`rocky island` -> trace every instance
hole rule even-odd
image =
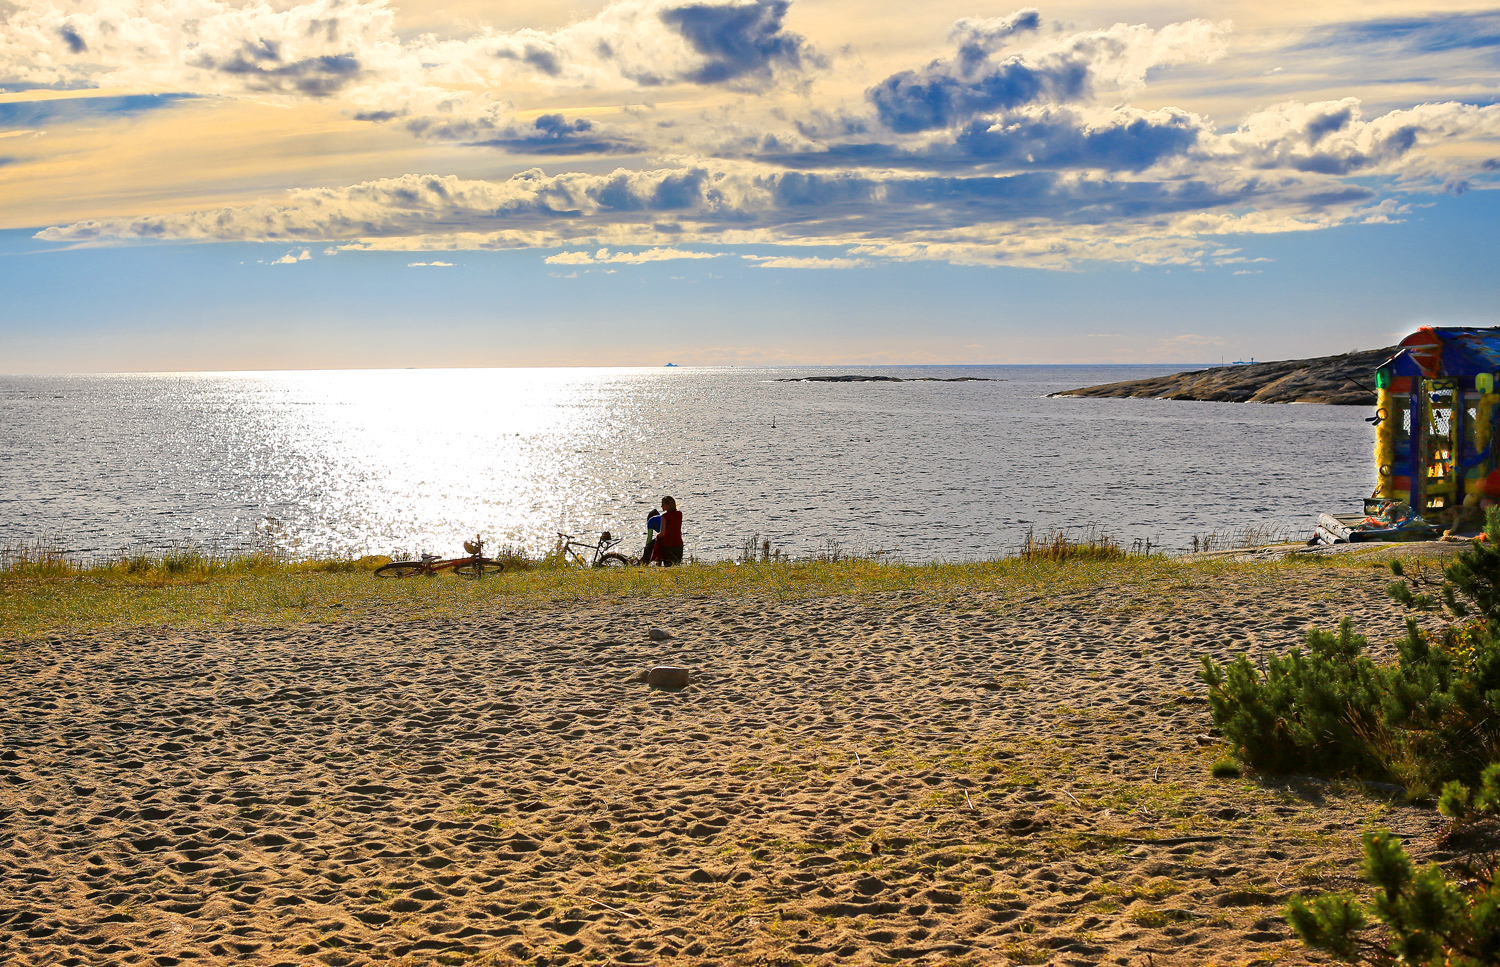
[[[1104,384],[1050,394],[1055,397],[1136,398],[1234,402],[1305,403],[1373,406],[1376,402],[1374,371],[1397,351],[1397,346],[1316,358],[1223,366],[1157,377]]]

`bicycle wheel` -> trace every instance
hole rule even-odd
[[[383,578],[402,578],[422,574],[426,569],[422,562],[410,561],[402,561],[384,565],[378,568],[373,572],[375,576]]]
[[[472,561],[457,565],[453,569],[455,574],[467,578],[477,578],[486,575],[500,574],[503,570],[503,564],[499,561],[488,559],[483,559],[479,561]]]
[[[599,567],[629,567],[633,562],[624,555],[617,552],[610,552],[602,555],[597,565]]]

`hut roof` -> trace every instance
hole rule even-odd
[[[1400,350],[1386,363],[1404,375],[1423,375],[1429,378],[1444,376],[1471,376],[1481,373],[1500,373],[1500,328],[1423,327],[1400,342]]]

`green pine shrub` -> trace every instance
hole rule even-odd
[[[1347,618],[1336,635],[1316,629],[1309,631],[1306,651],[1296,647],[1284,655],[1270,657],[1263,675],[1245,655],[1223,667],[1204,656],[1201,674],[1209,689],[1208,698],[1213,719],[1244,764],[1265,772],[1378,773],[1381,766],[1365,736],[1380,725],[1381,671],[1363,652],[1368,642],[1354,633]]]
[[[1449,878],[1433,863],[1417,871],[1397,837],[1384,830],[1364,834],[1364,878],[1376,888],[1368,906],[1349,894],[1328,894],[1308,900],[1293,897],[1285,912],[1289,923],[1307,946],[1328,952],[1344,962],[1431,967],[1478,967],[1500,963],[1500,894],[1492,864],[1476,878]],[[1364,929],[1374,920],[1383,929],[1372,936]]]
[[[1446,621],[1431,633],[1409,616],[1395,663],[1377,666],[1365,653],[1367,642],[1342,621],[1338,635],[1311,631],[1306,646],[1270,660],[1263,675],[1244,656],[1223,669],[1205,657],[1202,671],[1213,717],[1245,763],[1270,771],[1317,771],[1404,782],[1413,793],[1442,786],[1438,809],[1452,821],[1443,842],[1453,844],[1471,825],[1500,811],[1500,511],[1489,511],[1485,542],[1468,547],[1433,580],[1424,568],[1409,573],[1396,561],[1388,594],[1410,611],[1440,613]],[[1365,834],[1363,873],[1375,890],[1368,905],[1348,893],[1293,899],[1285,910],[1289,922],[1305,944],[1347,962],[1419,967],[1475,967],[1500,964],[1500,893],[1495,852],[1478,863],[1460,861],[1451,877],[1433,863],[1417,871],[1399,840],[1384,830]]]
[[[1460,828],[1481,816],[1500,814],[1500,762],[1488,765],[1481,774],[1478,792],[1474,795],[1468,786],[1458,781],[1451,781],[1443,786],[1438,805],[1439,812],[1453,821],[1455,827]]]
[[[1288,921],[1306,944],[1351,963],[1430,965],[1434,967],[1475,967],[1500,963],[1500,887],[1497,883],[1496,853],[1486,853],[1477,864],[1468,859],[1456,863],[1455,876],[1446,875],[1434,864],[1417,872],[1399,840],[1384,830],[1364,835],[1364,876],[1376,888],[1369,906],[1346,894],[1328,894],[1311,899],[1293,898],[1286,909]],[[1500,763],[1492,763],[1483,770],[1477,792],[1459,781],[1444,785],[1438,809],[1454,823],[1442,839],[1450,844],[1473,824],[1500,813]],[[1372,936],[1366,930],[1373,919],[1383,929]]]
[[[1391,568],[1396,577],[1407,579],[1391,583],[1387,589],[1391,597],[1411,610],[1444,611],[1455,623],[1471,618],[1480,623],[1493,623],[1500,618],[1500,506],[1487,509],[1487,521],[1483,540],[1474,542],[1442,569],[1442,581],[1433,581],[1426,576],[1424,568],[1408,576],[1400,561],[1392,561]]]
[[[1500,759],[1500,636],[1488,633],[1444,634],[1436,641],[1409,619],[1395,664],[1376,665],[1365,652],[1368,644],[1345,620],[1336,635],[1314,629],[1308,633],[1307,646],[1268,659],[1263,674],[1244,655],[1223,667],[1205,657],[1200,675],[1207,685],[1211,715],[1241,762],[1262,772],[1344,775],[1403,784],[1417,791],[1437,788],[1448,780],[1476,781],[1485,764]]]
[[[1442,569],[1442,581],[1432,580],[1423,569],[1409,574],[1395,561],[1389,595],[1411,611],[1438,612],[1447,620],[1437,631],[1424,631],[1409,617],[1395,663],[1379,666],[1365,654],[1369,643],[1344,620],[1337,634],[1312,629],[1303,648],[1269,658],[1262,672],[1245,655],[1222,667],[1205,656],[1200,674],[1207,685],[1211,714],[1241,762],[1260,771],[1279,773],[1309,772],[1398,782],[1419,793],[1452,781],[1477,782],[1485,765],[1500,759],[1500,510],[1489,511],[1487,541],[1473,544]]]

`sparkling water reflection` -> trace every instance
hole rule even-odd
[[[1350,506],[1371,489],[1371,433],[1359,408],[1044,398],[1046,393],[1078,385],[1171,372],[1175,367],[1054,367],[882,368],[888,376],[987,376],[996,382],[788,383],[776,379],[850,370],[640,369],[433,370],[0,378],[0,544],[47,537],[82,553],[194,543],[242,544],[265,540],[308,554],[456,550],[473,533],[541,552],[560,530],[640,533],[646,512],[663,492],[679,497],[691,552],[708,559],[731,557],[756,533],[795,554],[815,551],[832,539],[852,551],[888,550],[913,560],[983,557],[1013,548],[1026,531],[1098,524],[1118,537],[1186,546],[1192,536],[1271,522],[1306,525],[1319,510]]]

